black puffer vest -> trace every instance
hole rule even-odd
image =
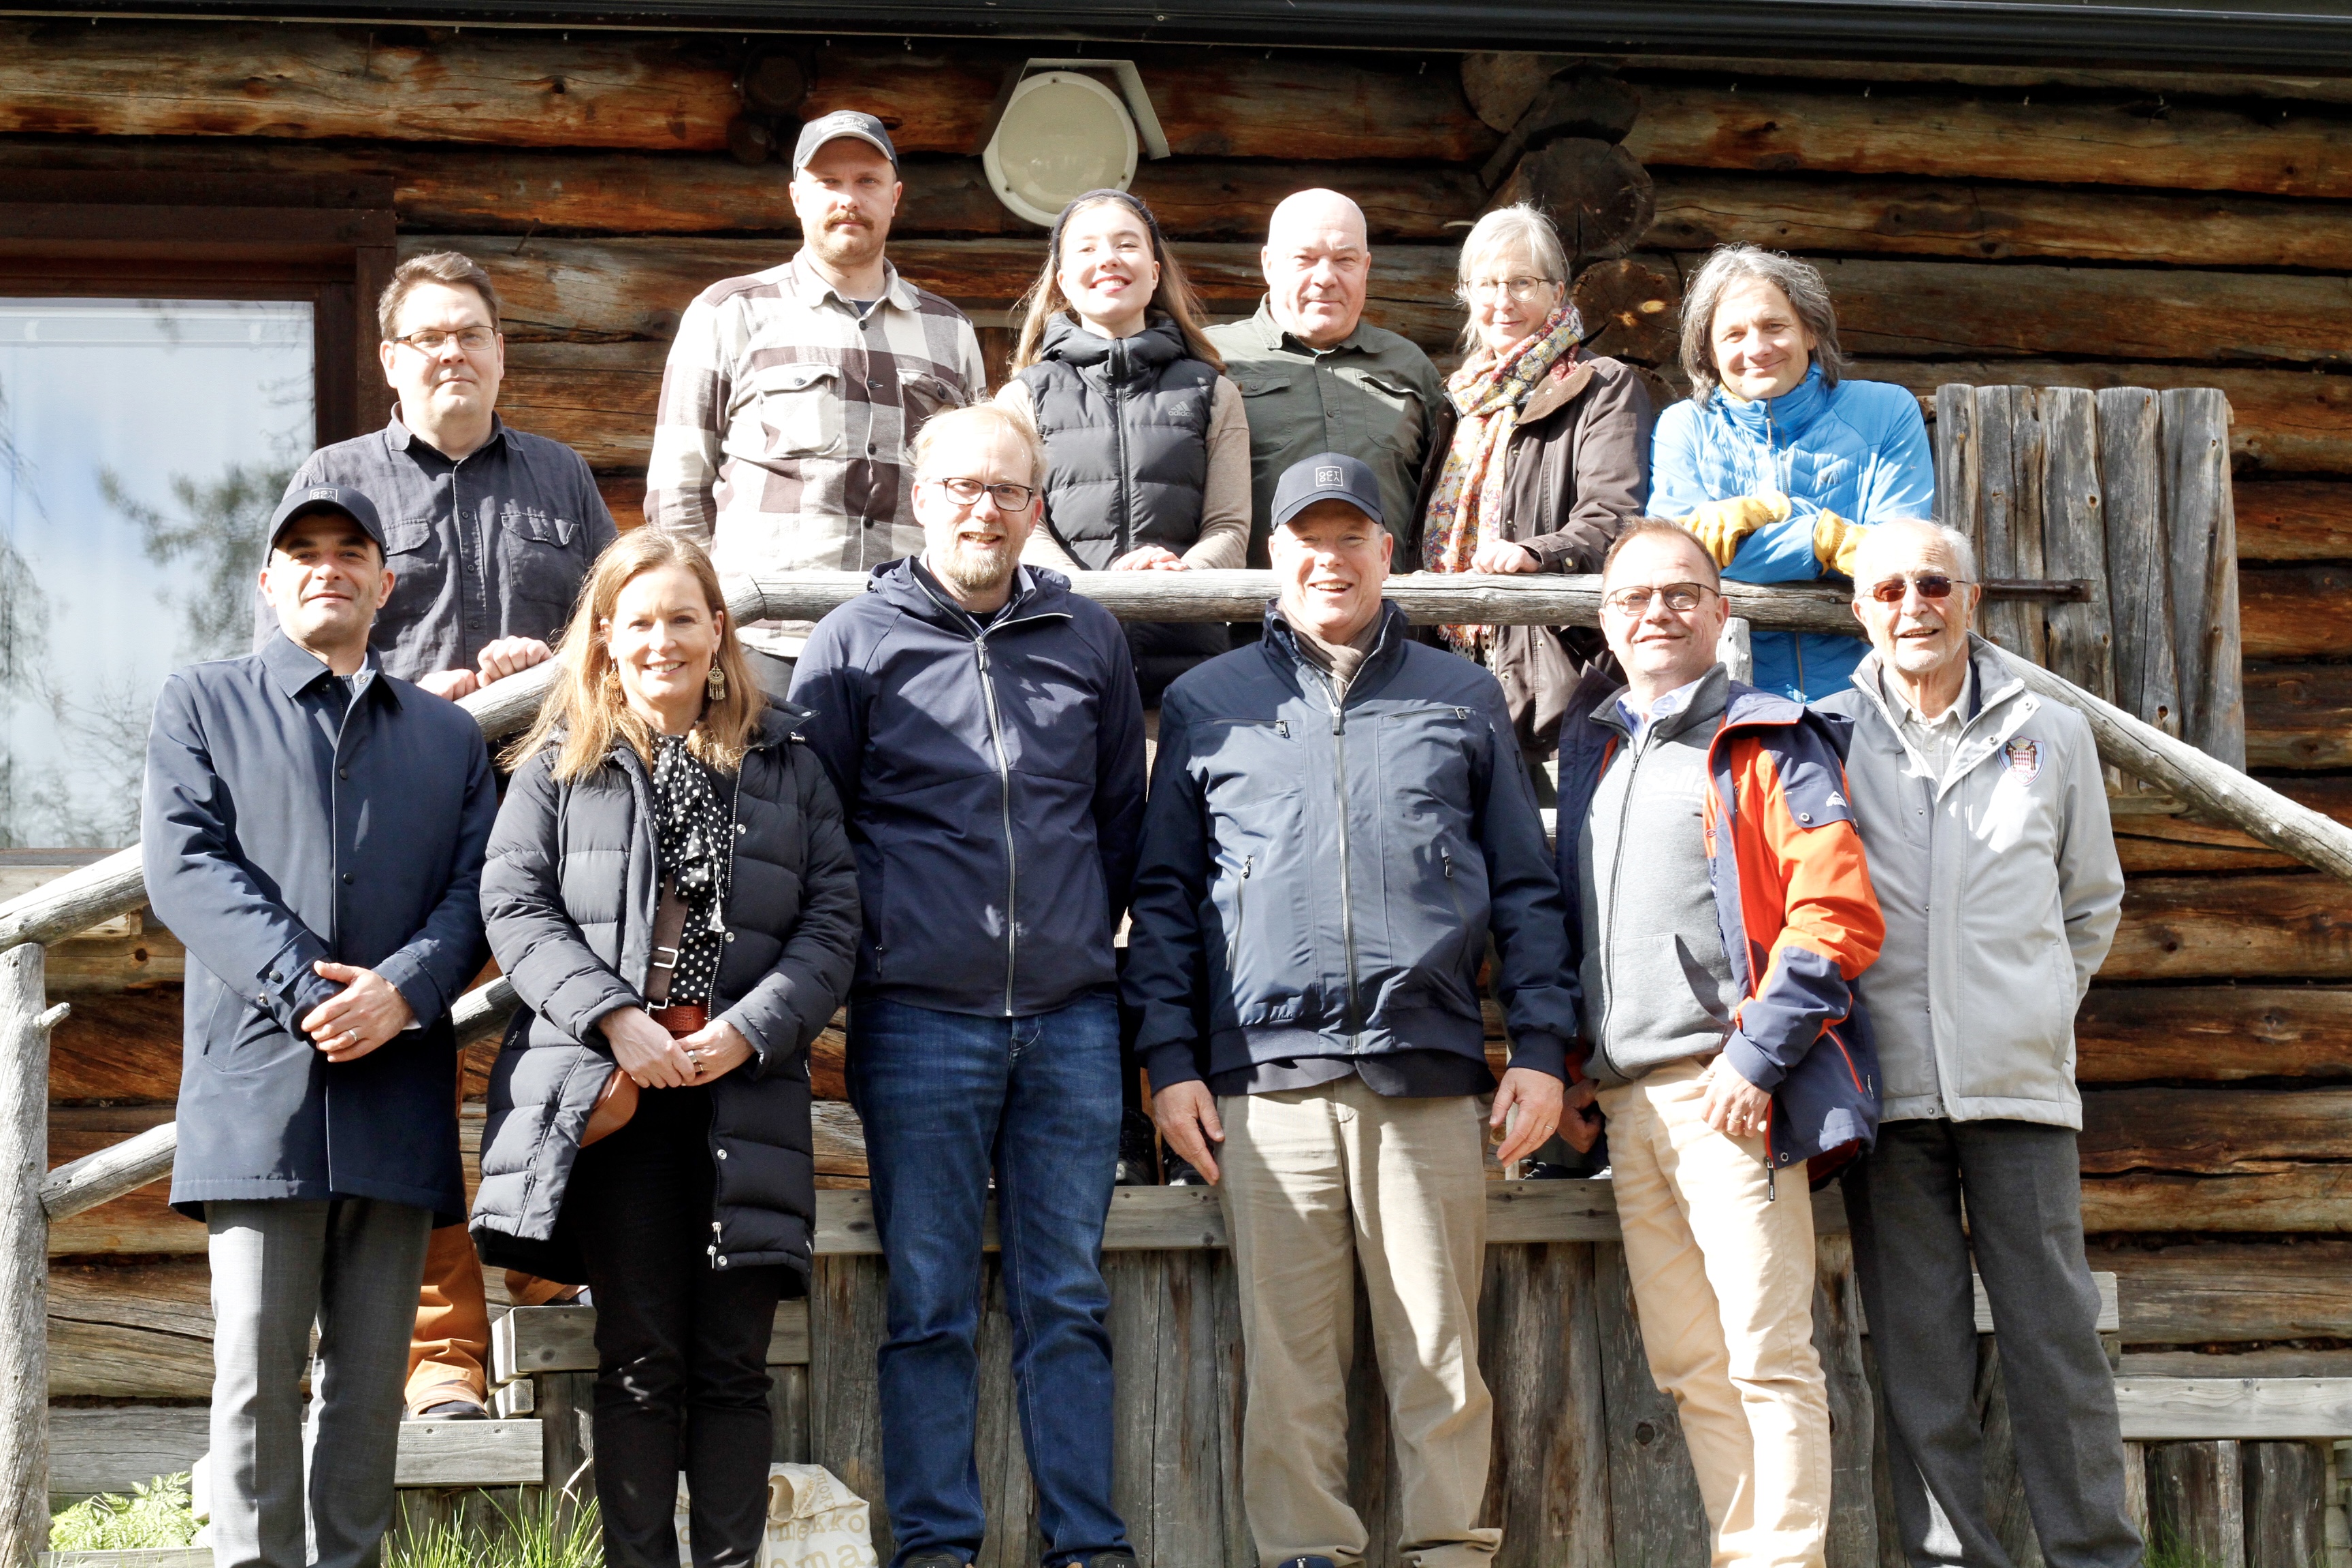
[[[1118,340],[1101,338],[1064,313],[1048,322],[1039,361],[1021,372],[1047,453],[1046,523],[1066,548],[1087,568],[1101,571],[1135,548],[1155,543],[1180,554],[1198,540],[1207,466],[1207,442],[1218,372],[1192,356],[1173,320],[1158,316],[1139,334]]]

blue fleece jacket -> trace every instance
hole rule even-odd
[[[1652,514],[1682,519],[1705,502],[1770,492],[1785,493],[1792,505],[1789,519],[1748,536],[1723,575],[1733,581],[1759,584],[1815,580],[1827,574],[1812,551],[1817,515],[1824,510],[1862,524],[1934,516],[1934,456],[1916,398],[1898,384],[1847,379],[1829,387],[1816,364],[1799,385],[1779,398],[1745,402],[1718,388],[1704,405],[1685,399],[1661,414],[1654,436]],[[1755,686],[1800,700],[1842,691],[1868,648],[1858,637],[1759,631],[1753,638]]]

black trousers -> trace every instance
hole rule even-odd
[[[593,1421],[597,1492],[608,1568],[674,1568],[679,1560],[674,1528],[677,1476],[684,1469],[691,1495],[690,1534],[695,1568],[744,1568],[756,1563],[764,1531],[772,1430],[766,1352],[786,1271],[781,1266],[719,1270],[709,1255],[715,1176],[709,1140],[710,1110],[708,1089],[647,1089],[631,1123],[579,1154],[558,1221],[582,1250],[597,1317],[598,1371]]]

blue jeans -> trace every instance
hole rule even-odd
[[[1117,1005],[1108,994],[1083,998],[1049,1014],[1013,1018],[950,1014],[872,997],[853,1001],[848,1068],[850,1096],[864,1122],[877,1222],[888,1266],[887,1336],[877,1355],[887,1503],[897,1541],[896,1565],[926,1550],[977,1556],[986,1524],[974,1452],[984,1212],[992,1167],[997,1179],[1003,1288],[1013,1332],[1013,1374],[1023,1441],[1035,1490],[1045,1568],[1129,1547],[1123,1522],[1113,1508],[1113,1371],[1099,1254],[1117,1159],[1121,1105]]]

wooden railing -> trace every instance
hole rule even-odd
[[[47,1002],[43,947],[145,904],[140,853],[136,847],[82,868],[0,907],[0,1564],[25,1562],[46,1546],[47,1527],[46,1290],[48,1225],[127,1194],[169,1173],[176,1142],[174,1126],[163,1125],[50,1173],[47,1171],[47,1036],[67,1011]],[[2352,882],[2352,832],[2048,671],[2004,653],[2035,691],[2084,713],[2105,762],[2306,864]],[[1391,579],[1384,591],[1417,624],[1597,625],[1601,583],[1591,576],[1411,574]],[[1084,574],[1076,588],[1125,620],[1254,622],[1275,590],[1272,573]],[[739,622],[772,618],[812,620],[866,590],[864,574],[814,573],[730,581],[729,607]],[[1860,635],[1841,591],[1823,587],[1725,584],[1732,612],[1758,628]],[[497,683],[462,702],[492,740],[514,732],[535,712],[555,670],[546,664]],[[463,996],[454,1012],[461,1038],[476,1038],[498,1028],[517,1005],[512,988],[502,979]],[[2000,583],[2000,598],[2078,598],[2074,583]]]

